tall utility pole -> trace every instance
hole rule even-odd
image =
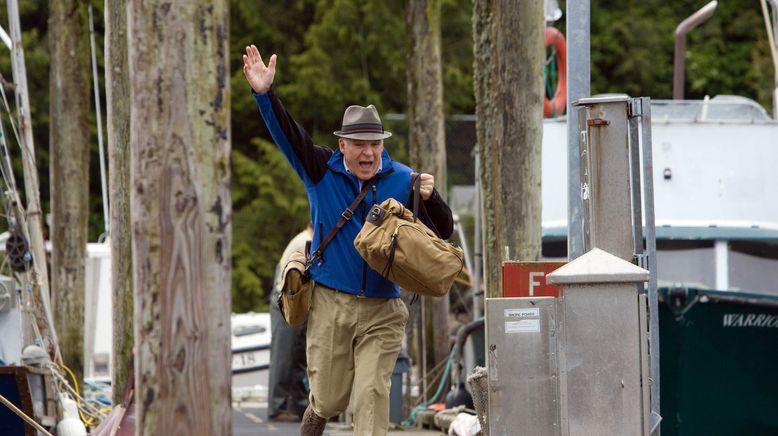
[[[485,287],[488,297],[501,295],[501,264],[508,258],[528,261],[537,260],[541,254],[541,160],[544,48],[543,50],[544,2],[534,1],[506,2],[486,0],[476,0],[474,4],[473,25],[477,141],[480,147],[482,196],[484,223]]]
[[[70,367],[80,382],[84,369],[84,323],[85,267],[89,206],[89,174],[90,140],[89,115],[90,109],[89,52],[85,2],[77,0],[50,1],[49,19],[50,73],[50,173],[52,221],[51,228],[52,254],[52,288],[55,318],[65,364]]]
[[[54,360],[61,361],[56,330],[52,314],[49,293],[49,286],[41,207],[38,176],[32,130],[24,53],[21,36],[18,5],[17,0],[8,0],[7,4],[9,20],[9,29],[12,42],[12,66],[19,125],[26,200],[27,201],[26,216],[27,225],[24,231],[29,240],[33,259],[31,281],[35,318],[43,341],[49,340],[47,345]]]
[[[112,282],[113,322],[112,367],[113,404],[117,404],[121,401],[132,359],[133,339],[133,323],[132,260],[130,222],[130,101],[128,61],[126,0],[105,0],[105,63],[107,114],[108,152],[109,159],[110,237],[112,268],[111,274]]]
[[[132,225],[136,391],[142,400],[136,403],[137,435],[232,435],[230,322],[231,204],[229,184],[230,172],[229,16],[227,0],[194,0],[172,4],[166,0],[130,1],[128,7],[128,31],[130,86],[131,213]]]
[[[419,171],[433,174],[435,178],[435,185],[440,194],[445,197],[447,189],[445,135],[444,125],[441,53],[441,0],[407,0],[406,5],[406,28],[408,53],[407,60],[409,143],[410,164]],[[444,361],[449,352],[449,331],[448,327],[449,301],[447,297],[437,299],[424,297],[424,330],[428,361],[433,366],[439,362]]]

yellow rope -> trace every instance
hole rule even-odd
[[[76,378],[73,373],[66,365],[62,364],[61,366],[70,376],[73,382],[75,391],[77,395],[76,400],[80,416],[83,422],[90,428],[94,423],[94,419],[90,417],[85,416],[85,415],[81,409],[80,405],[80,395],[78,383]]]

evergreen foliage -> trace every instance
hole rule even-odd
[[[243,312],[262,307],[268,295],[273,282],[276,265],[285,246],[308,222],[308,205],[302,183],[275,145],[263,139],[256,138],[250,142],[254,152],[252,157],[239,150],[234,150],[232,155],[233,183],[232,193],[233,199],[233,312]]]

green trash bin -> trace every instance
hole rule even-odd
[[[663,436],[766,435],[778,435],[778,296],[751,294],[735,291],[717,291],[693,289],[666,289],[659,289],[660,301],[659,319],[660,329],[661,430]]]

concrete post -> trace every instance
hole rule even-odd
[[[645,297],[639,295],[637,285],[648,280],[650,272],[602,250],[595,248],[547,276],[547,282],[562,286],[563,297],[560,318],[560,415],[563,436],[605,435],[648,435],[648,418],[649,414],[647,340]]]

